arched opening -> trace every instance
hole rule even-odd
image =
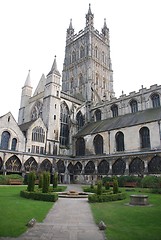
[[[113,117],[117,117],[118,115],[118,106],[115,104],[111,106],[112,115]]]
[[[4,131],[2,134],[1,141],[1,149],[8,149],[9,147],[10,133],[8,131]]]
[[[133,113],[138,112],[138,104],[136,100],[132,100],[130,103],[131,111]]]
[[[79,162],[77,162],[74,166],[74,174],[76,175],[81,174],[82,168],[82,164]]]
[[[16,155],[14,155],[8,159],[5,164],[6,170],[8,172],[20,172],[21,170],[22,165],[20,160],[19,159]]]
[[[148,173],[151,174],[161,174],[161,157],[160,156],[156,156],[152,158],[148,164]]]
[[[36,161],[33,157],[31,157],[24,163],[24,167],[26,172],[37,171],[38,165]]]
[[[12,139],[11,149],[12,151],[16,151],[17,143],[17,139],[15,138]]]
[[[51,162],[47,159],[46,159],[42,161],[40,165],[40,171],[46,171],[51,173],[52,171],[52,166]]]
[[[107,175],[109,171],[109,164],[106,160],[102,160],[99,164],[97,168],[98,172],[98,174],[105,175]]]
[[[88,174],[86,175],[90,174],[94,174],[95,172],[95,166],[93,162],[91,161],[89,161],[86,165],[84,169],[85,174]]]
[[[139,158],[137,157],[133,159],[129,166],[129,174],[135,174],[142,175],[144,171],[144,162]]]
[[[117,132],[115,136],[116,142],[116,151],[124,151],[125,150],[124,145],[124,134],[123,133],[119,131],[120,132]]]
[[[150,133],[148,128],[146,127],[142,127],[139,132],[140,134],[140,144],[142,149],[145,148],[150,148]]]
[[[103,154],[103,137],[102,136],[98,134],[99,135],[96,135],[93,141],[95,152],[96,155],[101,154]]]
[[[159,94],[156,93],[151,96],[152,104],[153,108],[159,107],[160,105],[160,99]]]
[[[84,156],[85,154],[85,142],[84,138],[81,137],[77,139],[76,144],[76,156]]]
[[[102,120],[101,119],[101,110],[99,109],[98,108],[95,112],[95,117],[96,121]]]
[[[0,171],[2,171],[3,164],[2,159],[0,156]]]
[[[67,147],[69,144],[69,111],[68,106],[64,103],[62,103],[60,109],[61,107],[60,111],[61,109],[60,118],[60,125],[61,123],[60,130],[60,145],[65,146]]]
[[[112,166],[112,174],[117,175],[124,175],[124,174],[126,167],[126,163],[121,159],[117,159],[113,165]]]
[[[83,127],[85,122],[84,119],[83,115],[82,115],[81,111],[79,111],[76,116],[77,126],[78,130],[79,130]]]
[[[57,167],[58,173],[65,173],[65,166],[63,161],[61,160],[60,159],[57,163]]]

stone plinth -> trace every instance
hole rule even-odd
[[[130,205],[148,205],[149,204],[148,201],[148,195],[130,195]]]

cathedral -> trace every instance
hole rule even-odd
[[[66,34],[66,42],[63,68],[61,74],[57,66],[56,55],[51,68],[46,76],[43,74],[35,90],[33,91],[29,70],[26,80],[22,89],[21,99],[18,116],[18,124],[10,112],[0,117],[0,173],[5,174],[16,173],[24,175],[33,170],[37,172],[46,171],[50,171],[51,175],[56,171],[59,173],[59,181],[64,183],[68,182],[91,182],[99,177],[117,175],[132,175],[143,176],[149,174],[161,174],[161,106],[160,102],[161,92],[161,86],[155,84],[148,89],[142,87],[138,92],[132,92],[127,95],[123,93],[119,98],[116,98],[113,87],[113,73],[110,52],[109,30],[105,18],[102,24],[102,28],[100,32],[94,28],[94,16],[90,4],[85,19],[86,21],[84,29],[75,34],[71,19]]]

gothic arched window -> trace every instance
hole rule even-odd
[[[14,155],[7,160],[5,166],[6,164],[6,170],[9,172],[20,172],[22,164],[21,163],[19,159],[16,155]]]
[[[81,112],[82,111],[79,111],[76,116],[77,123],[78,129],[79,131],[84,125],[84,118]]]
[[[95,166],[93,162],[91,161],[89,161],[86,165],[84,169],[85,174],[93,174],[95,171]]]
[[[118,106],[115,104],[111,106],[111,109],[113,117],[117,117],[118,115]]]
[[[58,173],[64,173],[65,171],[65,166],[63,161],[61,160],[60,159],[57,163],[57,167]]]
[[[1,141],[1,149],[8,149],[9,147],[10,133],[8,131],[4,131],[2,134]]]
[[[51,172],[52,170],[52,166],[51,162],[47,159],[45,159],[45,160],[41,162],[40,167],[41,172],[42,171],[46,171]]]
[[[150,148],[150,136],[149,129],[146,127],[142,127],[139,132],[140,134],[140,140],[141,148]]]
[[[125,150],[124,147],[124,134],[123,133],[119,131],[120,132],[117,132],[115,136],[116,142],[116,151],[124,151]]]
[[[155,156],[155,158],[154,156],[148,164],[148,173],[151,174],[161,174],[161,157],[159,156]]]
[[[109,164],[106,160],[102,160],[99,164],[97,168],[98,170],[98,174],[107,175],[107,174],[109,170]]]
[[[75,175],[80,174],[81,174],[82,168],[82,164],[79,162],[77,162],[74,166],[74,173]]]
[[[102,110],[98,109],[95,111],[95,115],[96,121],[102,120],[101,119],[101,111]]]
[[[85,51],[83,46],[81,46],[80,49],[80,58],[83,58],[85,55]]]
[[[69,174],[73,174],[74,172],[74,167],[72,163],[69,163],[68,167],[67,167]]]
[[[32,109],[31,114],[31,120],[35,120],[39,118],[40,117],[42,117],[42,108],[43,106],[41,102],[40,101],[36,102],[36,103]]]
[[[37,171],[38,164],[34,158],[32,157],[30,157],[24,164],[25,171],[29,172],[32,171]]]
[[[130,103],[131,111],[133,113],[138,112],[138,105],[136,100],[132,100]]]
[[[32,132],[32,141],[40,142],[44,143],[45,135],[45,133],[42,127],[38,127],[38,126],[34,128]]]
[[[18,139],[14,138],[12,140],[11,150],[15,151],[16,149],[17,144],[17,140]]]
[[[61,126],[60,129],[60,144],[63,146],[68,146],[69,142],[69,111],[68,106],[64,103],[62,103],[61,106],[60,121]]]
[[[144,170],[144,162],[139,158],[137,157],[133,159],[129,166],[129,173],[132,174],[139,174],[137,175],[142,174],[143,174]]]
[[[85,154],[85,142],[84,138],[81,137],[77,139],[76,144],[76,156],[84,156]]]
[[[112,166],[112,174],[117,175],[123,175],[125,171],[126,167],[126,165],[125,161],[121,159],[117,159],[113,165]]]
[[[97,59],[98,57],[98,47],[96,46],[94,50],[94,55]]]
[[[76,60],[76,52],[74,50],[72,53],[72,62],[73,64]]]
[[[98,154],[103,154],[103,137],[102,136],[98,134],[99,135],[96,135],[93,141],[95,152],[96,156]]]
[[[160,105],[160,99],[159,94],[155,94],[157,93],[153,94],[151,97],[152,103],[153,108],[159,107]]]

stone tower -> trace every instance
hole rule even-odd
[[[67,28],[66,41],[65,56],[64,60],[62,76],[62,90],[68,94],[85,101],[89,103],[93,101],[94,103],[98,103],[104,100],[110,100],[114,94],[113,89],[113,74],[110,55],[109,30],[106,25],[106,21],[105,19],[101,34],[100,32],[94,28],[94,16],[92,13],[90,3],[89,5],[88,13],[86,15],[86,25],[84,29],[78,32],[78,34],[74,34],[74,29],[72,25],[72,20],[70,20],[70,24],[68,30]]]

